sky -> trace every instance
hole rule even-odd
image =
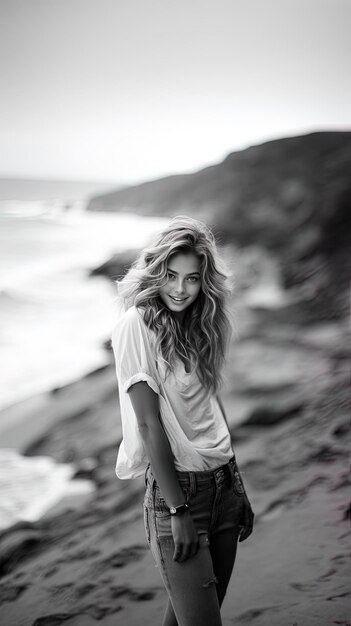
[[[351,130],[351,83],[349,79],[351,2],[345,0],[0,0],[0,65],[2,92],[0,104],[0,177],[15,177],[113,181],[117,183],[133,183],[174,173],[192,171],[221,160],[230,152],[272,139],[319,130]]]

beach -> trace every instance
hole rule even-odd
[[[223,626],[351,626],[351,83],[349,78],[351,0],[186,2],[3,0],[0,5],[2,61],[0,180],[0,626],[161,626],[169,598],[149,547],[143,467],[123,436],[113,338],[124,387],[146,377],[131,403],[124,393],[123,420],[134,439],[150,435],[149,455],[166,504],[177,505],[180,492],[165,467],[165,489],[153,454],[164,468],[168,435],[177,469],[215,467],[216,489],[209,491],[210,528],[198,548],[214,555],[211,576],[190,565],[198,595],[221,589],[233,552],[215,530],[228,531],[230,520],[217,524],[229,497],[234,496],[237,515],[246,491],[254,514],[253,532],[238,545],[233,571],[220,613]],[[124,481],[116,476],[119,449],[140,469],[141,475]],[[194,547],[194,526],[173,520],[174,535]],[[197,477],[189,475],[189,514],[195,517]],[[224,465],[235,460],[245,487],[244,494]],[[152,378],[160,403],[151,416],[151,396],[142,393]],[[203,602],[204,623],[186,626],[214,626]],[[153,374],[174,370],[165,385]],[[173,575],[187,581],[185,562]],[[134,356],[141,357],[141,371],[132,371]],[[148,372],[150,354],[155,357],[155,372]],[[158,418],[164,431],[148,426]],[[133,319],[133,305],[144,319]],[[193,605],[192,587],[187,586],[188,600]],[[143,333],[153,344],[144,349]]]
[[[236,306],[237,334],[231,348],[222,397],[230,425],[235,453],[255,512],[254,533],[239,546],[234,571],[222,609],[223,625],[246,624],[269,626],[325,626],[350,624],[349,560],[350,530],[349,486],[350,412],[349,388],[350,376],[350,333],[347,323],[342,321],[309,325],[294,323],[289,305],[266,309],[262,306]],[[20,412],[20,417],[2,432],[2,447],[15,448],[28,458],[49,457],[58,463],[70,463],[74,468],[73,480],[84,480],[94,488],[62,498],[38,521],[21,521],[3,530],[0,537],[1,591],[0,621],[7,626],[75,626],[160,624],[167,596],[147,546],[143,524],[143,478],[123,481],[116,478],[114,469],[121,432],[117,389],[112,352],[107,350],[108,363],[76,381],[3,410],[2,417],[7,424],[11,421],[5,411]]]

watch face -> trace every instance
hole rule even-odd
[[[176,514],[176,508],[174,507],[170,507],[170,514]]]

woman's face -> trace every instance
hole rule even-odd
[[[165,305],[181,320],[186,310],[196,299],[201,289],[200,260],[198,256],[190,252],[188,253],[176,253],[167,261],[167,267],[168,281],[164,286],[160,287],[159,294]]]

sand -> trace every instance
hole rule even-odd
[[[271,320],[265,312],[264,318],[258,314],[250,318],[229,360],[229,372],[223,397],[231,427],[235,451],[256,516],[253,535],[240,545],[234,571],[222,611],[224,625],[281,626],[318,626],[351,624],[349,549],[350,543],[349,473],[348,468],[350,444],[349,366],[348,332],[344,324],[303,328],[286,322],[285,317],[277,326],[277,313]],[[75,462],[78,477],[91,479],[97,487],[91,496],[64,499],[39,521],[18,523],[0,535],[1,588],[0,622],[6,626],[71,626],[160,624],[166,599],[160,576],[147,547],[142,518],[143,480],[121,481],[113,474],[118,444],[121,436],[116,383],[111,354],[111,364],[68,386],[9,409],[2,419],[15,423],[2,433],[2,446],[15,446],[27,455],[49,455],[58,461]]]

